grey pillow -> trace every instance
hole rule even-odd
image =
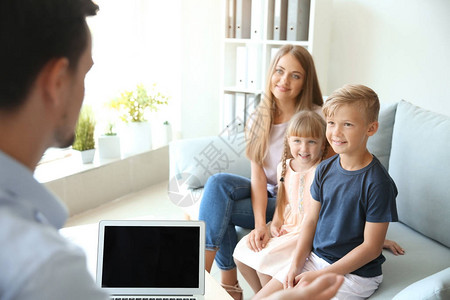
[[[450,267],[439,272],[414,283],[410,285],[397,294],[393,299],[394,300],[426,299],[429,300],[450,299]]]
[[[450,203],[449,199],[450,191],[449,177],[450,157],[448,152],[450,148],[450,117],[428,111],[402,100],[398,105],[396,115],[393,133],[391,154],[389,164],[389,172],[393,178],[398,188],[397,205],[399,220],[409,226],[423,234],[445,245],[450,248],[450,236],[449,232],[450,224]]]
[[[368,139],[367,146],[368,150],[377,157],[385,168],[388,169],[389,167],[389,160],[391,149],[392,137],[396,111],[397,107],[397,103],[382,106],[380,110],[378,119],[379,123],[379,127],[377,132],[373,136]]]
[[[225,172],[239,175],[250,178],[250,162],[245,155],[245,142],[243,132],[236,135],[222,135],[180,140],[169,143],[169,150],[170,177],[171,179],[175,176],[184,176],[188,175],[188,179],[185,183],[189,189],[197,189],[203,187],[209,177],[214,174]]]

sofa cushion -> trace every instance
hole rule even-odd
[[[391,154],[389,164],[389,172],[393,178],[398,188],[397,207],[400,221],[431,238],[445,245],[450,248],[450,235],[448,231],[450,227],[450,194],[449,173],[450,161],[448,152],[450,148],[450,117],[431,112],[413,105],[405,101],[398,103],[393,133]]]
[[[391,251],[384,249],[382,254],[386,257],[386,261],[382,264],[383,281],[376,292],[370,298],[370,300],[380,300],[391,299],[406,287],[443,269],[450,267],[450,249],[443,245],[423,235],[403,224],[399,222],[394,222],[389,225],[386,239],[387,238],[395,241],[405,249],[405,255],[394,256]],[[413,297],[409,299],[421,299],[423,298]]]
[[[450,267],[410,285],[404,289],[393,298],[393,300],[425,299],[429,300],[450,299]]]
[[[379,123],[379,127],[377,132],[373,136],[368,139],[367,146],[368,150],[377,157],[385,168],[389,170],[389,160],[391,148],[392,141],[393,127],[396,113],[397,103],[384,105],[380,108],[380,110],[378,119]]]
[[[170,170],[170,179],[183,174],[188,174],[190,179],[184,182],[189,189],[197,189],[203,187],[210,175],[223,172],[236,174],[250,178],[250,162],[245,155],[245,141],[243,132],[235,135],[222,135],[180,140],[174,141],[169,144]]]

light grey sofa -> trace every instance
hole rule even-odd
[[[405,256],[395,256],[387,250],[382,251],[387,260],[383,265],[384,280],[371,299],[450,299],[450,178],[448,174],[450,170],[450,117],[427,111],[403,100],[398,103],[382,107],[379,118],[380,127],[377,133],[369,139],[368,147],[372,153],[376,155],[388,170],[398,187],[397,207],[400,222],[390,224],[387,237],[396,241],[407,250]],[[183,176],[188,179],[184,183],[199,196],[207,179],[212,174],[219,172],[228,172],[250,177],[250,162],[245,158],[242,134],[228,136],[225,132],[217,136],[171,142],[169,149],[170,179],[185,173],[193,176]],[[198,210],[201,196],[195,204],[184,209],[194,219],[198,217]]]

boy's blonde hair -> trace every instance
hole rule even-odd
[[[333,92],[328,98],[323,107],[323,112],[326,118],[333,116],[337,109],[344,105],[352,105],[357,106],[360,111],[364,116],[368,124],[377,121],[380,108],[379,100],[377,94],[373,90],[366,86],[353,84],[347,84]]]
[[[275,55],[268,70],[266,82],[265,91],[261,97],[261,101],[256,110],[249,118],[249,123],[246,127],[246,142],[247,140],[246,154],[249,159],[261,165],[262,165],[268,151],[270,130],[273,124],[274,117],[277,110],[276,104],[271,89],[271,80],[280,58],[287,54],[292,54],[299,62],[305,72],[303,87],[297,98],[296,111],[307,110],[314,110],[314,105],[323,106],[323,99],[321,93],[313,59],[310,53],[304,47],[287,44],[281,47]]]
[[[284,138],[284,150],[281,163],[282,171],[281,169],[280,181],[278,185],[278,190],[276,204],[276,210],[279,218],[283,221],[283,212],[288,201],[287,198],[284,185],[284,179],[286,172],[286,160],[293,157],[289,145],[289,137],[293,136],[302,137],[310,137],[318,139],[321,139],[325,147],[322,155],[321,160],[325,158],[327,153],[328,143],[326,137],[326,122],[320,115],[313,111],[302,111],[295,114],[291,119]]]

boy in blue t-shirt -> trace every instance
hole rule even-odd
[[[322,274],[333,273],[345,275],[345,279],[336,296],[338,298],[365,299],[375,292],[382,280],[381,264],[386,260],[381,252],[389,223],[398,220],[396,206],[397,189],[394,182],[378,159],[369,152],[366,146],[368,138],[376,133],[378,126],[379,101],[376,93],[368,87],[361,85],[347,85],[332,93],[323,106],[323,110],[327,124],[327,140],[337,154],[331,158],[322,162],[317,168],[314,181],[311,187],[312,203],[304,218],[300,235],[290,268],[282,271],[259,292],[256,298],[264,297],[279,289],[297,286],[301,288],[306,283],[311,282]]]

